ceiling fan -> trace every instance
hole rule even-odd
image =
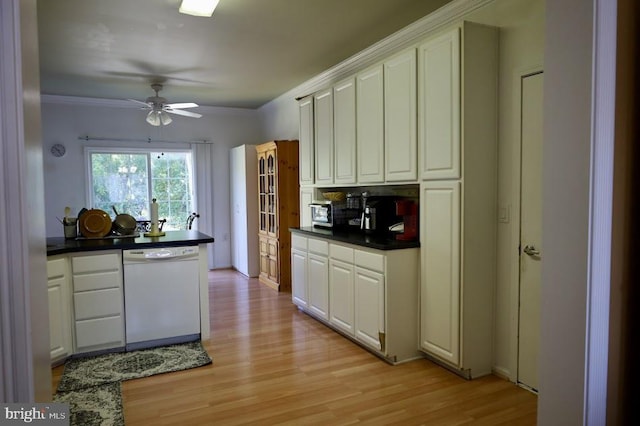
[[[166,98],[158,96],[158,92],[163,88],[162,84],[155,83],[150,86],[155,92],[155,96],[148,97],[145,102],[132,99],[127,100],[143,105],[143,109],[149,109],[146,119],[148,123],[154,126],[166,125],[170,124],[172,120],[169,114],[173,114],[197,118],[203,117],[201,114],[189,111],[184,111],[181,109],[198,107],[198,104],[194,103],[167,103]]]

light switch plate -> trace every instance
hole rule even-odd
[[[510,206],[511,205],[508,204],[504,205],[500,205],[498,209],[498,221],[501,223],[509,223],[510,221]]]

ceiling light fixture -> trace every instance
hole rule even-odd
[[[180,13],[196,16],[211,17],[215,9],[219,2],[219,0],[182,0],[179,10]]]
[[[150,124],[154,126],[166,125],[171,124],[172,120],[168,113],[164,111],[160,110],[154,109],[147,114],[146,121]]]

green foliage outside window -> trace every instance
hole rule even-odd
[[[115,218],[112,206],[120,213],[127,213],[139,220],[148,220],[151,199],[156,198],[160,219],[167,219],[162,230],[184,229],[188,217],[194,210],[193,166],[191,152],[92,152],[90,155],[93,193],[93,207],[105,210]]]

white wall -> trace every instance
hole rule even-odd
[[[290,91],[265,105],[259,109],[262,127],[266,141],[270,140],[285,139],[295,140],[299,139],[299,117],[298,104],[294,97],[293,91]]]
[[[187,145],[119,142],[91,142],[81,141],[77,137],[86,135],[111,138],[144,139],[148,138],[175,141],[208,140],[213,142],[213,169],[212,182],[199,182],[195,184],[208,186],[213,194],[213,209],[209,211],[198,211],[201,216],[193,226],[207,222],[207,215],[213,222],[213,233],[200,226],[200,230],[215,237],[213,248],[213,258],[210,267],[221,268],[231,266],[229,192],[229,151],[232,147],[263,140],[256,110],[203,107],[198,110],[205,115],[199,119],[175,116],[171,124],[164,127],[153,127],[144,121],[145,112],[135,108],[129,108],[113,103],[78,99],[58,98],[44,98],[48,101],[42,103],[42,118],[44,162],[46,234],[50,236],[62,236],[62,228],[56,217],[64,215],[64,206],[71,206],[74,214],[81,208],[86,206],[86,173],[83,147],[100,145],[119,147],[151,146],[158,147],[178,147]],[[63,143],[67,149],[66,156],[59,158],[53,157],[48,150],[54,143]]]
[[[519,263],[518,248],[519,241],[520,153],[520,77],[534,71],[543,70],[544,52],[544,0],[510,0],[508,1],[497,1],[470,15],[469,20],[500,27],[499,101],[498,206],[509,210],[509,223],[499,222],[498,226],[496,302],[494,340],[494,371],[515,381],[517,377],[517,335]]]
[[[538,415],[538,425],[582,425],[584,421],[584,392],[589,383],[585,382],[587,309],[590,219],[590,156],[592,131],[592,81],[594,2],[579,0],[557,0],[547,2],[546,21],[544,110],[543,175],[543,231],[542,252],[545,258],[542,264],[541,313],[540,391]]]

